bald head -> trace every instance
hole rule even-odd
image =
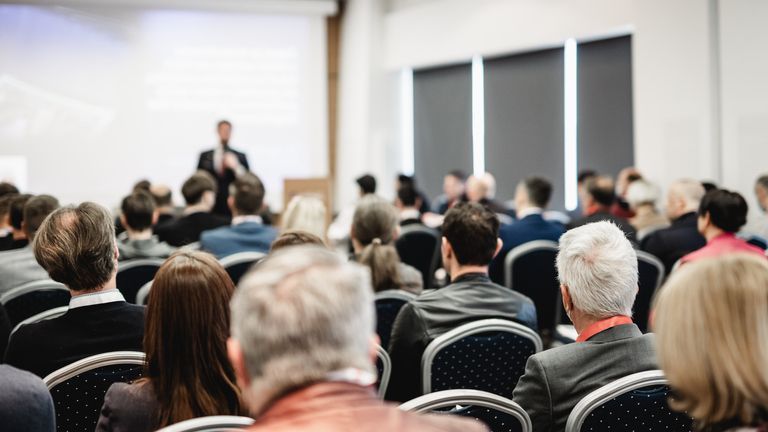
[[[699,204],[705,193],[705,189],[699,181],[691,179],[681,179],[671,184],[668,191],[666,206],[667,216],[671,219],[676,219],[685,214],[697,211]]]

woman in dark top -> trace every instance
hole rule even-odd
[[[226,342],[228,337],[230,316],[229,303],[234,290],[234,285],[222,266],[209,254],[197,251],[181,251],[172,255],[158,270],[149,294],[144,337],[146,360],[144,378],[132,384],[117,383],[110,387],[106,395],[96,430],[136,432],[151,431],[188,419],[212,415],[237,415],[241,413],[240,396],[234,373],[227,356]]]

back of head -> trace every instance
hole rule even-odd
[[[414,176],[412,176],[404,174],[398,174],[397,179],[398,185],[399,183],[399,188],[402,187],[410,187],[414,189],[416,188],[416,180]]]
[[[217,182],[210,174],[204,171],[198,171],[185,181],[182,187],[182,194],[187,205],[194,205],[200,203],[205,192],[211,192],[215,193],[217,189]]]
[[[198,251],[179,251],[172,255],[159,269],[152,284],[147,306],[144,339],[144,347],[147,357],[145,376],[150,380],[158,401],[156,412],[160,427],[192,418],[210,415],[239,414],[239,396],[234,371],[228,359],[226,344],[229,333],[230,317],[229,302],[234,292],[234,285],[221,264],[211,255]]]
[[[365,197],[358,204],[353,217],[352,239],[360,244],[363,248],[358,258],[358,262],[370,268],[374,291],[399,288],[401,284],[399,269],[400,260],[396,250],[392,244],[394,240],[398,225],[398,217],[394,208],[390,203],[375,197]]]
[[[567,231],[560,239],[556,264],[560,283],[568,288],[575,308],[594,318],[600,319],[618,315],[632,316],[632,308],[638,288],[638,265],[636,253],[623,232],[611,222],[602,221],[588,224]]]
[[[397,192],[397,196],[398,200],[403,207],[408,208],[412,208],[417,206],[417,202],[419,198],[418,194],[416,190],[413,186],[401,186]]]
[[[682,179],[671,183],[668,194],[673,198],[682,200],[685,206],[688,211],[695,211],[698,207],[702,198],[706,192],[703,186],[699,181],[691,179]]]
[[[485,172],[479,177],[485,185],[487,190],[486,198],[493,199],[496,194],[496,181],[494,176],[489,172]]]
[[[453,250],[459,265],[477,265],[484,266],[489,264],[493,258],[497,247],[500,223],[497,216],[485,207],[476,203],[459,203],[446,213],[442,226],[443,237],[447,240]]]
[[[357,264],[348,262],[333,252],[315,247],[295,247],[279,251],[260,263],[242,279],[231,303],[232,313],[232,336],[241,347],[247,372],[251,379],[246,395],[255,414],[264,409],[265,404],[289,390],[326,380],[329,373],[347,368],[356,368],[370,373],[374,371],[369,355],[375,323],[372,291],[367,270]]]
[[[135,183],[133,187],[132,191],[140,191],[149,192],[152,186],[150,181],[146,179],[142,179]]]
[[[168,186],[159,184],[155,184],[150,187],[150,192],[154,200],[157,207],[164,207],[173,205],[172,198],[172,190]]]
[[[768,353],[768,293],[768,264],[764,258],[735,254],[688,263],[673,273],[655,300],[654,326],[660,363],[676,394],[673,408],[687,411],[702,427],[736,419],[739,425],[751,425],[768,405],[768,369],[764,366]]]
[[[109,281],[116,271],[116,253],[114,225],[111,215],[103,206],[90,202],[85,202],[77,206],[68,206],[59,208],[51,213],[42,223],[35,236],[33,244],[34,253],[37,261],[48,273],[52,279],[65,285],[72,290],[79,291],[96,290],[102,288]]]
[[[595,170],[587,169],[585,170],[581,170],[578,174],[577,178],[577,182],[580,186],[581,185],[587,180],[590,178],[597,176],[597,172]]]
[[[462,183],[466,182],[467,176],[465,172],[460,170],[453,170],[449,172],[448,172],[447,176],[453,177],[453,178]]]
[[[28,194],[21,194],[15,196],[12,200],[10,204],[10,210],[9,212],[11,224],[15,230],[22,230],[23,212],[24,208],[26,204],[34,195]]]
[[[472,202],[478,202],[488,197],[489,195],[489,191],[487,183],[485,182],[479,177],[473,175],[469,177],[466,183],[466,190],[467,199]]]
[[[586,179],[584,184],[586,192],[588,193],[597,204],[608,207],[614,204],[616,198],[613,180],[607,176],[594,176]]]
[[[0,225],[4,224],[5,218],[8,218],[8,222],[10,225],[10,211],[13,200],[18,196],[18,194],[11,193],[0,196]]]
[[[156,208],[154,200],[150,194],[143,190],[135,190],[133,193],[124,198],[121,204],[121,211],[128,228],[137,231],[143,231],[151,228],[153,221],[153,216]]]
[[[703,216],[708,213],[712,224],[726,232],[733,233],[737,232],[746,223],[748,210],[748,206],[746,201],[739,193],[721,189],[707,193],[702,199],[698,211],[699,216]]]
[[[32,240],[43,222],[47,216],[59,207],[59,203],[57,199],[49,195],[38,195],[28,200],[24,208],[23,215],[24,226],[28,239]]]
[[[660,194],[658,187],[646,180],[642,179],[638,179],[629,184],[625,198],[632,208],[636,208],[640,206],[647,205],[655,206]]]
[[[529,203],[533,206],[542,208],[546,208],[552,195],[553,188],[550,181],[541,177],[530,177],[525,179],[522,183],[527,193]]]
[[[290,230],[282,233],[275,239],[271,245],[271,253],[288,247],[305,245],[309,246],[312,245],[321,247],[325,247],[326,245],[320,237],[307,231],[297,230]]]
[[[309,232],[320,238],[324,237],[326,225],[326,210],[325,205],[322,200],[315,196],[299,195],[291,199],[282,216],[281,221],[284,230],[301,230]]]
[[[238,215],[253,215],[258,214],[262,206],[265,194],[264,186],[260,179],[255,175],[251,173],[246,173],[234,181],[230,187],[230,195],[233,200],[234,209]]]
[[[19,191],[17,187],[11,183],[7,182],[0,182],[0,197],[2,197],[9,194],[19,194]]]
[[[360,189],[362,195],[375,194],[376,190],[376,180],[371,174],[366,174],[356,179],[356,183],[357,183]]]

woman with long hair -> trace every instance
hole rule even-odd
[[[122,431],[131,432],[150,431],[191,418],[213,415],[238,415],[241,411],[240,395],[233,369],[228,359],[226,344],[229,334],[230,314],[229,303],[234,291],[234,285],[225,270],[213,256],[199,251],[179,251],[172,255],[158,270],[149,295],[145,321],[144,346],[146,357],[144,378],[132,384],[116,383],[107,391],[96,431]]]

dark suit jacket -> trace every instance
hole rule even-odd
[[[541,214],[531,214],[521,219],[510,225],[503,225],[500,227],[499,236],[503,242],[502,248],[489,267],[489,274],[493,282],[504,285],[504,261],[508,252],[514,248],[528,242],[538,240],[547,240],[558,242],[559,238],[565,232],[565,227],[561,224],[544,220]]]
[[[224,226],[211,230],[203,232],[200,237],[200,241],[201,249],[212,253],[219,258],[227,256],[235,253],[249,251],[268,253],[270,249],[271,244],[275,239],[277,235],[277,231],[272,227],[254,222],[244,222],[239,224],[230,226]]]
[[[706,239],[698,232],[697,223],[697,216],[695,212],[691,212],[681,216],[672,222],[670,227],[658,230],[650,234],[643,239],[640,246],[641,250],[650,253],[658,258],[663,262],[667,274],[669,274],[676,261],[691,252],[699,249],[706,245]]]
[[[111,385],[107,391],[96,428],[96,432],[149,432],[158,429],[155,417],[155,408],[157,404],[157,399],[150,381],[142,381],[137,383],[129,384],[119,382]]]
[[[612,222],[618,226],[625,234],[630,242],[637,243],[637,234],[635,228],[631,225],[627,219],[615,216],[607,211],[599,211],[591,215],[582,218],[571,223],[567,228],[570,229],[585,225],[591,223],[601,221],[607,221]]]
[[[421,357],[428,344],[437,337],[461,325],[483,319],[497,318],[515,321],[537,330],[536,310],[532,301],[526,296],[494,283],[483,273],[461,275],[451,284],[439,289],[426,292],[403,307],[397,317],[393,326],[389,350],[393,368],[389,387],[387,393],[387,400],[404,402],[421,395]]]
[[[234,171],[230,169],[225,170],[223,176],[220,172],[220,167],[214,166],[214,151],[210,150],[201,153],[199,159],[197,169],[206,171],[212,175],[217,180],[218,186],[218,191],[216,197],[216,203],[213,210],[213,213],[226,216],[232,216],[227,204],[227,199],[229,195],[229,185],[236,179],[236,175]],[[236,155],[240,164],[248,171],[249,167],[246,155],[243,153],[229,148],[227,151]]]
[[[564,431],[569,414],[578,402],[589,393],[624,376],[643,371],[658,369],[654,347],[654,336],[650,334],[643,335],[635,324],[624,324],[606,330],[595,335],[587,341],[573,343],[541,352],[530,357],[527,362],[525,375],[519,381],[514,391],[514,400],[524,408],[531,418],[534,432]]]
[[[120,301],[71,309],[61,317],[23,326],[12,335],[5,356],[5,362],[21,369],[27,370],[43,378],[52,372],[86,357],[107,352],[124,350],[141,351],[144,331],[144,307]]]
[[[200,236],[202,232],[223,226],[229,224],[229,218],[211,213],[201,212],[195,212],[170,221],[154,228],[154,232],[158,237],[161,242],[165,242],[173,246],[180,247],[200,240]]]
[[[55,416],[53,400],[50,393],[40,378],[28,372],[22,371],[7,365],[0,365],[0,427],[3,432],[55,432]]]

